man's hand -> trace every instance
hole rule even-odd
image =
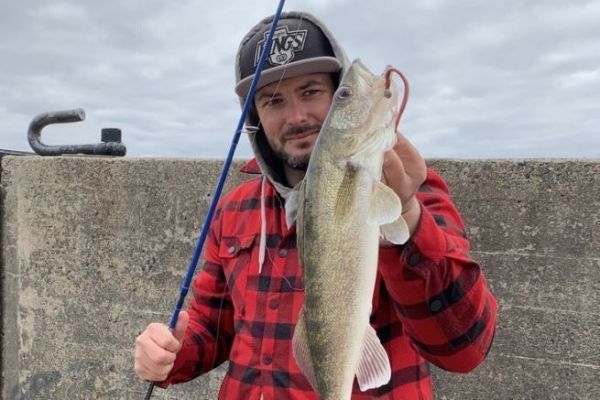
[[[166,325],[158,323],[152,323],[136,338],[135,357],[135,372],[141,378],[150,381],[158,382],[162,381],[166,378],[173,367],[176,356],[182,346],[182,342],[183,336],[188,324],[189,316],[186,311],[181,311],[174,330],[172,334]]]
[[[397,142],[393,148],[384,154],[383,173],[383,179],[384,183],[394,190],[401,199],[403,208],[402,215],[408,225],[411,236],[414,233],[420,217],[420,206],[415,196],[416,193],[425,180],[427,173],[425,161],[416,148],[399,132],[397,132]]]

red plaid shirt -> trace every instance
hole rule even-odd
[[[173,369],[161,386],[189,380],[229,360],[229,367],[219,393],[219,399],[269,400],[318,398],[294,361],[291,348],[294,329],[303,301],[302,269],[298,262],[295,226],[287,228],[282,200],[271,184],[266,184],[265,195],[267,233],[265,261],[260,275],[258,262],[261,219],[260,214],[261,178],[243,183],[221,200],[203,253],[207,262],[195,279],[193,287],[194,295],[189,304],[190,322]],[[430,170],[426,181],[417,195],[422,207],[421,219],[413,237],[403,246],[381,247],[379,258],[379,270],[374,295],[371,322],[389,355],[392,369],[392,381],[381,387],[361,393],[355,381],[353,399],[432,399],[432,387],[428,362],[450,371],[468,372],[481,363],[490,348],[495,329],[496,303],[477,264],[469,257],[469,243],[465,236],[463,223],[449,195],[447,186],[440,176]],[[242,169],[246,172],[258,172],[254,161]]]

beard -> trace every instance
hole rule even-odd
[[[295,170],[306,171],[309,163],[311,153],[307,153],[299,155],[293,155],[285,151],[284,148],[285,141],[303,133],[315,131],[320,131],[321,125],[307,125],[291,127],[284,132],[280,140],[268,138],[268,141],[276,157],[289,167]],[[300,150],[309,149],[314,143],[304,143],[299,148]]]
[[[272,148],[277,158],[281,160],[285,164],[292,169],[302,171],[307,171],[308,165],[310,158],[310,154],[304,155],[294,156],[286,152],[281,148]]]

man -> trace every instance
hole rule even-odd
[[[282,14],[247,124],[258,127],[249,134],[256,158],[244,166],[243,171],[260,175],[235,189],[220,201],[205,248],[206,264],[193,283],[194,294],[187,311],[182,312],[172,335],[164,324],[151,324],[136,340],[135,370],[141,378],[159,382],[162,387],[194,378],[228,360],[229,367],[219,394],[220,399],[318,399],[294,361],[291,348],[293,332],[303,300],[302,269],[298,262],[295,224],[288,226],[285,217],[297,207],[290,194],[303,177],[320,128],[327,114],[340,77],[349,64],[343,51],[333,36],[321,22],[309,14],[293,12]],[[373,300],[371,322],[389,355],[392,371],[390,383],[362,393],[355,383],[353,399],[432,399],[432,388],[428,362],[451,371],[468,372],[482,362],[490,348],[495,328],[496,303],[477,264],[471,259],[462,221],[449,196],[446,184],[435,172],[428,170],[418,151],[398,132],[398,144],[384,156],[383,179],[399,196],[403,204],[403,217],[409,225],[412,238],[403,246],[381,245],[377,281]],[[236,94],[245,99],[272,16],[258,23],[242,41],[236,59]]]

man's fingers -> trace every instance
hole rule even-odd
[[[186,329],[189,321],[189,315],[187,311],[181,311],[179,314],[177,322],[175,328],[173,332],[173,335],[177,341],[181,343]]]
[[[404,175],[405,173],[404,166],[397,151],[395,147],[389,150],[384,153],[383,170],[386,171],[397,171],[397,174]]]
[[[176,357],[176,352],[170,350],[164,347],[175,347],[180,348],[179,343],[171,334],[166,326],[161,324],[150,324],[144,332],[136,338],[135,361],[135,371],[140,378],[152,381],[161,381],[165,379],[172,368]]]
[[[180,340],[177,339],[171,332],[166,325],[157,323],[153,323],[148,326],[147,331],[149,339],[161,348],[174,353],[178,352],[181,346]]]
[[[151,343],[146,350],[148,357],[152,361],[157,364],[166,365],[171,363],[175,360],[176,353],[179,349],[179,346],[173,344],[173,340],[169,340],[167,346],[160,345],[157,343]]]
[[[153,352],[146,352],[147,349],[136,349],[135,360],[135,373],[141,378],[145,380],[159,382],[157,381],[162,381],[166,378],[173,367],[175,358],[174,353],[166,352],[162,349],[159,349]]]
[[[173,333],[164,324],[156,323],[149,324],[142,334],[136,338],[135,359],[135,372],[143,379],[154,381],[161,381],[165,379],[172,368],[177,354],[181,348],[183,336],[188,324],[189,316],[186,311],[181,311]]]
[[[408,205],[422,183],[425,181],[427,172],[426,165],[424,160],[418,151],[399,131],[397,135],[398,140],[394,147],[384,154],[383,171],[383,181],[396,192],[402,201],[403,205]]]
[[[404,187],[407,177],[403,163],[397,153],[393,149],[388,151],[384,155],[383,172],[384,182],[397,193],[399,194],[401,198],[405,197],[405,191]]]
[[[399,157],[404,165],[405,173],[412,178],[412,179],[420,184],[426,180],[426,163],[422,156],[415,146],[402,134],[398,131],[397,136],[397,142],[393,149]]]
[[[144,346],[139,348],[140,352],[139,356],[141,360],[148,360],[152,365],[163,366],[169,365],[173,363],[177,354],[165,349],[154,342],[148,341]]]

